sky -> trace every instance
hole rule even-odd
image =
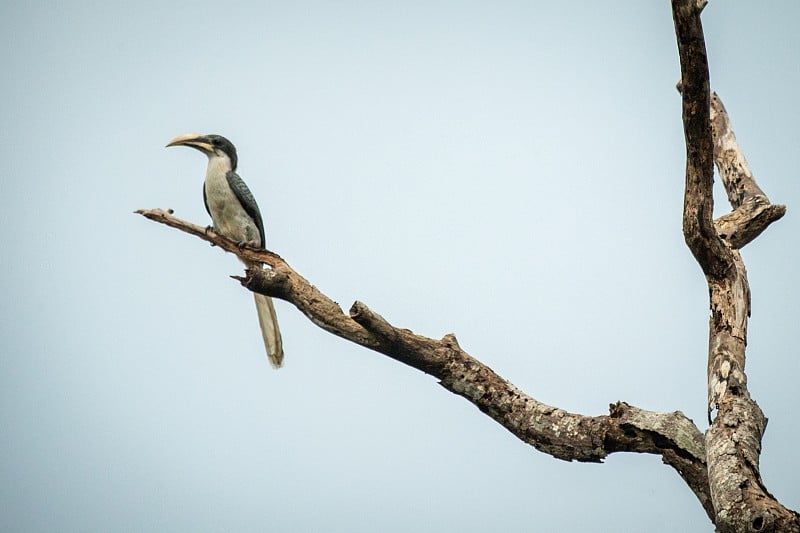
[[[180,218],[207,225],[201,194],[206,158],[192,149],[163,147],[175,135],[191,132],[223,134],[239,148],[239,172],[260,202],[270,248],[346,310],[357,298],[397,325],[436,339],[453,331],[464,349],[541,402],[586,415],[601,415],[617,400],[655,411],[681,410],[705,431],[708,301],[704,277],[681,239],[684,150],[678,93],[679,63],[668,0],[641,2],[144,2],[131,3],[65,2],[6,2],[0,5],[0,111],[2,298],[0,310],[0,531],[260,531],[291,532],[591,531],[705,532],[713,529],[691,491],[657,456],[614,454],[603,464],[570,464],[537,452],[428,376],[321,331],[286,302],[276,302],[286,353],[285,368],[275,371],[266,362],[251,295],[228,277],[243,271],[235,257],[132,213],[139,208],[172,208]],[[750,392],[769,418],[761,463],[765,485],[787,506],[800,509],[796,376],[800,370],[794,333],[800,320],[797,279],[800,190],[796,172],[800,35],[796,30],[800,6],[795,0],[712,2],[703,14],[713,85],[729,111],[735,132],[760,185],[774,202],[788,205],[788,214],[743,250],[753,298],[747,365]],[[715,212],[729,211],[719,187]]]

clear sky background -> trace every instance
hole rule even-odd
[[[711,532],[700,505],[678,476],[655,456],[613,455],[603,465],[569,464],[539,453],[422,373],[322,332],[284,301],[277,304],[286,350],[286,368],[274,372],[265,360],[252,297],[228,276],[242,271],[235,257],[132,213],[137,208],[173,208],[178,216],[206,225],[200,190],[207,160],[193,149],[163,147],[175,135],[195,131],[227,135],[239,149],[241,175],[256,195],[266,222],[269,246],[346,309],[358,298],[396,324],[435,338],[454,331],[464,348],[535,398],[570,411],[596,415],[618,399],[651,410],[681,410],[705,430],[707,307],[706,283],[681,238],[684,157],[676,44],[668,1],[630,2],[198,2],[4,2],[0,8],[2,142],[0,362],[0,531],[261,531],[290,532],[592,531]],[[788,215],[743,251],[754,295],[747,364],[750,390],[769,418],[761,465],[767,487],[788,506],[800,508],[797,408],[800,190],[797,172],[800,2],[712,1],[703,15],[713,83],[730,112],[736,133],[760,184],[773,201],[789,205]],[[718,195],[717,213],[729,210]]]

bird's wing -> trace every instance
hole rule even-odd
[[[203,199],[205,208],[210,217],[211,213],[208,204],[207,200],[207,196],[205,187],[205,183],[203,183]]]
[[[234,171],[229,171],[226,175],[228,183],[231,189],[248,215],[252,218],[256,225],[260,235],[262,248],[266,248],[265,232],[261,215],[257,204],[253,195],[243,180]]]

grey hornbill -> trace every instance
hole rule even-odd
[[[166,146],[187,146],[197,149],[208,156],[208,164],[203,191],[205,207],[212,219],[213,229],[226,237],[242,244],[257,248],[264,248],[266,243],[262,218],[256,202],[250,190],[236,172],[237,164],[237,154],[234,145],[227,139],[218,135],[185,134],[172,139]],[[271,298],[261,294],[254,293],[259,322],[269,361],[276,369],[282,365],[283,356],[282,342],[275,311]],[[244,262],[248,266],[263,266]]]

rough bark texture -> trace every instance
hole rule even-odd
[[[750,290],[743,261],[738,250],[753,239],[771,223],[783,215],[785,207],[772,205],[755,182],[733,135],[725,109],[717,96],[710,93],[708,67],[700,15],[702,6],[691,0],[672,0],[672,7],[681,65],[681,89],[683,100],[683,118],[687,155],[683,227],[686,242],[704,273],[709,287],[711,314],[709,327],[708,382],[708,415],[716,408],[717,415],[706,435],[706,455],[716,526],[720,532],[770,531],[783,532],[800,531],[798,515],[782,506],[765,488],[759,473],[761,442],[767,419],[748,392],[745,359],[747,323],[750,312]],[[713,222],[713,164],[716,163],[734,212]]]
[[[270,269],[249,268],[244,277],[234,277],[248,289],[290,302],[316,325],[336,335],[383,354],[436,377],[444,388],[468,400],[523,441],[556,458],[568,461],[601,462],[609,453],[620,452],[660,454],[664,463],[674,468],[695,494],[709,516],[713,517],[702,433],[682,412],[662,413],[643,410],[621,402],[612,404],[608,415],[588,416],[568,412],[542,403],[522,391],[461,349],[454,335],[449,334],[438,340],[418,335],[407,329],[398,328],[357,300],[346,315],[339,306],[300,275],[283,259],[272,252],[239,247],[236,243],[212,231],[176,218],[168,212],[156,209],[137,211],[143,216],[198,236],[248,261],[266,263]]]
[[[784,205],[772,204],[757,184],[733,133],[728,115],[717,93],[711,93],[710,119],[713,137],[714,160],[723,183],[733,211],[717,219],[714,223],[719,236],[728,242],[733,249],[740,249],[757,237],[768,225],[782,217],[787,209]]]
[[[680,58],[683,119],[687,153],[683,221],[684,238],[708,281],[711,310],[707,367],[709,421],[712,425],[705,435],[681,412],[665,413],[650,412],[618,401],[610,406],[609,415],[589,416],[572,413],[538,402],[461,349],[453,334],[434,340],[395,326],[357,300],[347,313],[294,270],[284,259],[271,252],[243,247],[207,229],[184,221],[163,210],[140,210],[138,214],[197,236],[251,263],[266,264],[271,268],[251,267],[238,279],[247,289],[291,302],[316,325],[336,335],[383,354],[436,377],[444,388],[466,399],[526,443],[560,460],[600,463],[610,452],[656,453],[684,479],[720,532],[800,532],[800,515],[782,506],[766,489],[758,472],[761,443],[767,420],[748,392],[745,362],[747,323],[750,312],[750,290],[740,250],[785,213],[785,206],[772,204],[756,183],[732,132],[728,116],[719,98],[710,92],[707,60],[700,15],[708,0],[672,0],[673,16]],[[713,170],[716,163],[733,211],[713,221]]]

